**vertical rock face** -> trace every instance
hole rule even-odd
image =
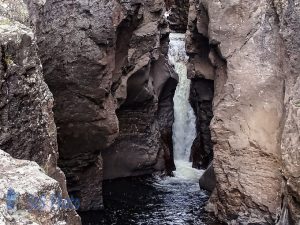
[[[21,225],[29,224],[48,225],[59,225],[63,224],[80,225],[80,218],[76,213],[73,205],[69,203],[64,206],[60,205],[59,200],[63,194],[58,182],[47,176],[39,166],[34,162],[23,160],[17,160],[13,158],[8,154],[0,150],[0,223],[4,225],[12,225],[16,224]]]
[[[189,12],[188,29],[186,34],[187,38],[187,54],[189,55],[188,70],[188,76],[191,80],[190,101],[195,113],[197,120],[196,119],[197,136],[192,146],[191,159],[193,162],[193,167],[204,169],[209,165],[213,157],[213,146],[211,140],[210,122],[211,122],[213,116],[212,109],[212,103],[214,95],[214,88],[215,70],[209,57],[210,49],[209,41],[207,37],[208,21],[208,17],[207,13],[202,5],[195,2],[194,0],[190,2]]]
[[[282,153],[284,184],[284,191],[283,195],[284,199],[280,223],[280,225],[287,224],[300,224],[300,185],[299,181],[300,177],[300,150],[299,146],[300,142],[299,136],[300,130],[300,75],[300,67],[299,63],[300,55],[299,51],[300,45],[300,1],[296,0],[297,1],[274,1],[274,5],[276,8],[278,15],[281,36],[283,40],[285,53],[283,67],[286,75],[285,88],[285,113],[281,146]]]
[[[118,122],[115,112],[117,104],[111,93],[112,78],[115,60],[114,49],[116,38],[115,31],[117,26],[124,16],[120,5],[114,1],[56,1],[48,0],[43,6],[36,22],[36,30],[38,38],[38,43],[46,81],[54,95],[55,103],[54,110],[56,122],[58,129],[58,141],[60,152],[60,165],[67,175],[69,191],[79,196],[82,200],[81,209],[96,209],[102,206],[101,192],[102,162],[99,151],[110,145],[118,135]],[[92,177],[95,179],[85,182]]]
[[[168,9],[168,19],[169,27],[172,31],[180,33],[185,33],[185,32],[187,28],[188,17],[189,7],[189,0],[165,0],[167,11]]]
[[[59,181],[63,190],[64,195],[67,196],[65,180],[64,175],[57,166],[58,152],[57,148],[56,131],[52,110],[53,104],[53,97],[43,79],[42,68],[37,52],[37,46],[35,41],[35,37],[31,29],[27,25],[29,20],[27,8],[22,1],[17,2],[8,0],[1,2],[0,7],[1,14],[0,21],[0,41],[1,45],[0,84],[1,89],[0,102],[0,147],[14,157],[21,159],[33,160],[43,167],[48,175]]]
[[[200,45],[208,38],[210,46],[207,54],[207,46],[202,55],[196,54],[192,57],[194,68],[190,68],[192,76],[200,76],[210,79],[215,79],[215,95],[213,108],[214,116],[211,126],[212,134],[212,140],[214,144],[214,169],[216,176],[216,187],[210,201],[210,207],[218,216],[222,220],[230,224],[243,223],[271,224],[275,221],[281,202],[281,183],[282,179],[280,171],[281,162],[280,141],[281,120],[283,112],[283,97],[284,93],[282,63],[282,52],[280,48],[282,44],[279,33],[278,18],[271,1],[196,1],[190,0],[190,7],[189,38],[199,40]],[[198,51],[199,47],[192,45],[189,52]]]
[[[206,169],[213,158],[213,145],[211,141],[210,123],[212,119],[213,115],[212,108],[212,103],[214,95],[214,82],[210,80],[198,78],[193,78],[191,84],[190,98],[191,106],[193,107],[196,117],[196,124],[197,134],[196,138],[193,143],[191,150],[191,159],[193,163],[193,167],[201,169]]]
[[[136,23],[131,35],[127,37],[128,48],[125,60],[123,60],[123,77],[120,77],[120,85],[116,92],[116,97],[122,105],[117,111],[120,127],[120,134],[112,146],[103,151],[104,167],[104,178],[107,179],[153,173],[155,171],[161,171],[165,169],[165,160],[164,155],[169,154],[170,143],[166,140],[168,146],[164,145],[160,130],[164,125],[159,123],[157,113],[159,109],[159,102],[162,103],[160,96],[161,92],[165,91],[165,85],[171,76],[171,73],[161,47],[161,36],[163,34],[160,28],[162,16],[164,10],[162,2],[153,3],[149,1],[140,6],[143,13],[137,23]],[[169,105],[169,110],[173,110],[171,105]],[[167,122],[172,124],[172,118]],[[171,135],[170,131],[167,136]],[[166,119],[169,116],[165,115]]]
[[[37,54],[37,47],[34,33],[29,26],[29,18],[26,5],[21,1],[2,0],[0,4],[0,43],[1,47],[0,58],[1,58],[0,69],[0,148],[9,153],[15,158],[31,160],[37,162],[43,169],[47,175],[51,176],[54,180],[44,174],[41,168],[34,162],[15,160],[1,150],[0,155],[1,162],[0,175],[1,179],[0,183],[1,187],[0,199],[0,220],[1,224],[28,224],[34,221],[39,224],[57,224],[61,223],[76,224],[80,224],[80,219],[73,208],[68,211],[53,210],[49,210],[41,215],[24,211],[27,203],[24,199],[29,194],[37,194],[41,192],[54,193],[56,192],[64,198],[68,198],[65,176],[57,166],[58,154],[56,134],[56,128],[54,121],[52,109],[53,105],[53,98],[46,83],[44,82],[40,60]],[[20,211],[8,212],[4,201],[5,193],[9,188],[16,188],[20,196],[17,203]]]
[[[101,185],[103,174],[106,179],[124,176],[142,174],[164,169],[164,148],[162,148],[157,112],[160,92],[170,75],[168,69],[164,69],[163,74],[156,79],[155,75],[161,56],[160,50],[161,30],[163,26],[162,19],[164,11],[164,0],[148,1],[61,1],[47,0],[46,2],[27,0],[31,14],[31,22],[35,25],[38,38],[39,52],[42,62],[46,81],[54,95],[55,103],[54,110],[56,122],[58,129],[58,140],[60,155],[60,165],[67,176],[69,191],[82,199],[81,210],[99,209],[102,205]],[[165,59],[162,58],[162,67],[165,67]]]

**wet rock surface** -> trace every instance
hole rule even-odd
[[[216,184],[216,179],[213,167],[213,161],[207,168],[204,172],[203,174],[200,178],[199,183],[201,189],[211,192],[213,192]]]

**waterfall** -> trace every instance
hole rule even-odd
[[[187,77],[187,68],[186,64],[188,59],[185,48],[185,34],[175,33],[171,33],[169,37],[170,40],[168,56],[170,64],[174,66],[175,70],[179,77],[179,82],[175,92],[174,99],[174,113],[173,136],[174,156],[176,168],[175,176],[182,178],[199,180],[199,171],[192,168],[192,163],[189,162],[189,159],[193,142],[196,137],[196,119],[192,108],[189,102],[190,85],[191,81]]]

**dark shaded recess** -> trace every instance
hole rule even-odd
[[[149,73],[150,69],[150,65],[144,67],[135,73],[128,79],[127,84],[127,96],[126,100],[122,106],[121,107],[119,111],[123,109],[130,108],[128,109],[142,108],[150,103],[154,101],[154,95],[153,88],[149,82],[150,77]]]
[[[117,116],[119,120],[119,135],[115,142],[108,148],[102,151],[104,165],[103,169],[104,173],[104,179],[114,179],[120,177],[136,176],[146,174],[150,174],[158,170],[163,170],[163,165],[159,162],[162,162],[161,149],[159,143],[159,128],[156,117],[157,105],[157,100],[154,93],[150,75],[150,71],[151,63],[142,68],[132,75],[129,78],[127,82],[127,97],[125,101],[117,111]]]
[[[111,89],[113,93],[116,91],[120,84],[122,75],[126,75],[133,67],[135,65],[129,65],[128,58],[128,51],[130,47],[130,41],[132,37],[133,33],[137,28],[141,21],[141,18],[137,17],[140,6],[139,4],[132,15],[128,15],[120,24],[117,29],[116,33],[117,33],[116,47],[115,60],[115,69],[113,73],[113,82],[112,87]]]
[[[170,77],[167,81],[159,97],[158,114],[158,118],[161,129],[161,137],[162,143],[164,150],[164,154],[166,166],[166,171],[168,175],[172,175],[172,171],[176,170],[173,154],[173,145],[172,134],[173,132],[172,127],[174,120],[174,104],[173,100],[178,81],[174,78]]]
[[[8,68],[7,61],[6,56],[7,58],[5,51],[5,46],[3,45],[1,45],[1,62],[3,69],[4,72],[6,72]]]
[[[169,14],[168,21],[169,27],[172,31],[173,32],[185,33],[187,29],[188,20],[189,4],[189,0],[165,0],[166,6],[168,11],[170,11],[170,16]]]
[[[191,159],[194,168],[202,169],[206,169],[213,158],[213,144],[211,138],[210,123],[213,117],[212,104],[213,99],[214,95],[214,81],[201,78],[193,78],[191,84],[190,101],[191,105],[194,110],[196,117],[196,122],[197,136],[192,146],[191,153]]]

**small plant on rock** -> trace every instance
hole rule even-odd
[[[296,107],[300,107],[300,100],[296,100],[294,104]]]

